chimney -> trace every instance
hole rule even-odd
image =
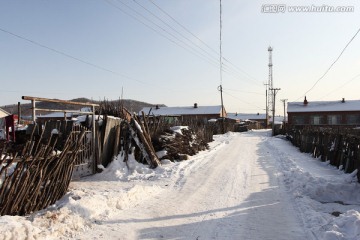
[[[157,104],[156,107],[157,111],[159,108],[159,106]]]
[[[194,108],[198,108],[198,107],[197,103],[194,103]]]
[[[305,95],[304,102],[303,102],[305,106],[306,104],[307,106],[308,102],[306,98],[306,97]]]
[[[341,102],[344,103],[345,103],[345,97],[344,99],[343,97]]]

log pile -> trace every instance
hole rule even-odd
[[[177,132],[174,132],[170,130],[165,131],[158,139],[154,139],[154,143],[158,151],[162,150],[166,150],[166,155],[161,158],[168,159],[172,161],[187,160],[188,156],[192,156],[196,154],[201,151],[208,149],[208,143],[202,138],[192,129],[185,128],[181,130],[181,133]]]

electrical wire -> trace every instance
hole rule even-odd
[[[172,33],[168,31],[164,28],[150,19],[145,16],[144,15],[127,4],[119,0],[115,0],[124,6],[156,27],[166,34],[167,34],[178,41],[177,43],[175,40],[174,40],[163,34],[160,34],[162,36],[184,49],[202,59],[215,66],[217,66],[217,62],[202,53]],[[138,21],[147,27],[159,34],[159,32],[159,31],[140,20],[119,7],[108,0],[103,0],[106,2],[117,9],[129,16]],[[179,42],[184,45],[185,46],[183,46],[178,43]]]
[[[215,57],[214,56],[214,55],[210,53],[200,46],[183,34],[176,29],[168,23],[154,13],[143,5],[138,2],[137,0],[133,0],[135,3],[147,12],[152,16],[159,20],[160,21],[180,36],[185,39],[192,44],[201,50],[211,58]]]
[[[188,33],[194,37],[198,40],[205,46],[214,53],[218,56],[219,54],[219,52],[217,51],[193,33],[187,28],[173,17],[167,12],[158,5],[152,0],[148,0],[163,13],[167,16],[178,25]],[[259,81],[255,78],[253,77],[245,71],[234,64],[229,60],[224,57],[222,57],[223,60],[228,63],[232,66],[237,69],[243,74],[247,76],[249,78],[256,81],[257,85]],[[222,63],[224,64],[222,65],[226,68],[225,69],[227,68],[227,64]]]
[[[320,100],[330,95],[335,92],[339,91],[340,89],[344,87],[351,82],[360,77],[360,74],[359,74],[355,76],[348,81],[344,83],[344,84],[339,87],[338,87],[322,97],[317,100]]]
[[[225,91],[222,92],[225,93],[225,94],[234,98],[246,104],[252,106],[257,108],[255,109],[261,110],[259,109],[263,110],[263,108],[248,102],[241,99]]]
[[[257,92],[243,91],[244,90],[231,89],[223,88],[224,90],[231,91],[240,92],[244,93],[253,94],[261,95],[265,96],[265,94]]]
[[[109,0],[103,0],[107,3],[113,7],[119,10],[123,13],[144,25],[173,43],[194,55],[204,60],[214,66],[218,66],[220,60],[216,60],[213,56],[211,59],[210,53],[205,50],[205,49],[200,47],[190,39],[186,37],[159,17],[154,13],[143,5],[134,0],[133,1],[139,6],[158,20],[160,21],[173,31],[178,34],[183,38],[190,42],[193,46],[190,45],[182,40],[178,37],[168,31],[163,27],[153,21],[138,11],[128,4],[122,1],[118,0],[114,0],[134,13],[138,16],[145,20],[146,22],[131,14]],[[236,69],[232,69],[226,64],[222,63],[223,69],[223,73],[225,73],[229,76],[237,80],[243,81],[243,77],[239,76]],[[152,24],[163,32],[160,32],[156,29],[145,22]],[[196,49],[194,48],[198,48],[208,54],[209,56],[204,55],[204,54]],[[242,75],[244,75],[251,79],[250,75],[243,71]],[[166,34],[170,36],[175,39],[172,39],[164,34]],[[249,83],[259,84],[254,81]]]
[[[30,43],[39,47],[44,48],[51,51],[66,57],[82,63],[98,69],[103,71],[108,72],[126,79],[135,81],[144,84],[148,84],[144,82],[130,77],[124,74],[120,73],[114,71],[96,64],[90,62],[71,55],[62,51],[56,49],[51,47],[47,46],[46,45],[30,39],[1,28],[0,27],[0,31],[1,31],[8,34],[25,41],[30,42]]]
[[[310,89],[306,91],[304,95],[295,100],[296,101],[303,97],[304,96],[308,93],[318,84],[320,80],[322,80],[334,65],[340,58],[352,41],[353,41],[360,31],[360,27],[355,34],[346,45],[342,50],[338,57],[335,60],[325,72],[314,84]]]

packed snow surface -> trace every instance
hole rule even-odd
[[[210,149],[202,152],[186,161],[174,163],[163,159],[162,165],[155,169],[150,169],[131,158],[127,164],[123,162],[120,154],[102,173],[71,183],[69,194],[49,208],[26,217],[10,216],[0,216],[0,239],[262,239],[323,239],[327,240],[346,239],[360,239],[360,187],[354,173],[346,174],[325,162],[300,152],[282,137],[271,137],[269,131],[254,131],[245,133],[230,133],[214,136],[215,141],[210,144]]]

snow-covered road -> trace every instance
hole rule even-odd
[[[139,203],[136,207],[123,211],[122,214],[112,216],[81,237],[85,239],[97,239],[99,235],[104,238],[139,239],[273,239],[307,239],[306,235],[290,200],[277,177],[278,171],[275,165],[274,152],[268,145],[264,133],[238,135],[230,140],[224,142],[225,146],[207,153],[208,157],[200,156],[188,171],[185,178],[181,173],[175,182],[170,184],[154,198]]]
[[[241,239],[262,240],[266,239],[353,240],[360,240],[360,186],[356,178],[356,172],[348,174],[328,164],[301,152],[281,137],[270,137],[270,131],[262,130],[243,133],[230,133],[215,136],[209,150],[201,152],[188,160],[174,163],[164,159],[161,166],[153,169],[138,163],[131,156],[127,167],[120,155],[101,173],[71,183],[69,193],[49,208],[26,217],[10,216],[0,216],[0,239],[156,239]]]

